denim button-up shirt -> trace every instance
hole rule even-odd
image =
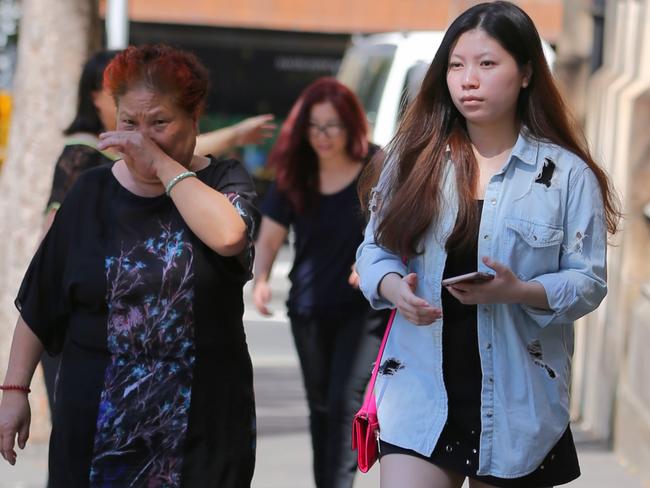
[[[535,470],[569,425],[569,396],[571,361],[574,344],[573,321],[597,308],[606,294],[606,257],[607,235],[601,191],[596,178],[585,162],[570,152],[555,145],[536,140],[522,131],[507,162],[488,184],[479,228],[478,271],[491,271],[479,259],[485,255],[510,267],[520,280],[540,282],[546,293],[551,310],[542,310],[519,304],[479,304],[477,308],[478,344],[482,371],[480,456],[478,474],[509,478],[520,477]],[[443,318],[424,326],[413,325],[397,312],[382,360],[382,364],[375,388],[382,440],[427,456],[433,451],[447,418],[447,397],[443,380],[442,347]],[[454,227],[458,205],[454,167],[449,161],[442,186],[444,211],[427,231],[421,245],[423,252],[404,264],[399,256],[376,244],[374,236],[376,215],[371,213],[364,240],[357,252],[357,267],[362,291],[374,308],[394,307],[378,294],[379,283],[386,274],[393,272],[403,275],[416,272],[418,279],[416,294],[436,307],[441,307],[441,281],[446,259],[445,242]]]

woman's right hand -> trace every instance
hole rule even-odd
[[[235,146],[241,146],[255,144],[261,144],[274,135],[277,125],[273,122],[274,118],[274,114],[263,114],[245,119],[233,126],[234,132],[234,142]]]
[[[270,301],[272,296],[271,289],[267,281],[260,280],[254,283],[252,294],[254,304],[258,311],[263,315],[268,316],[272,315],[272,313],[267,307],[267,305]]]
[[[4,391],[2,397],[2,401],[0,405],[0,452],[5,460],[14,465],[16,461],[17,455],[14,448],[17,434],[17,440],[18,446],[23,450],[28,439],[31,419],[31,410],[26,394],[19,391]]]
[[[390,273],[384,277],[380,283],[380,293],[383,297],[392,302],[400,313],[410,322],[416,325],[428,325],[442,317],[442,309],[434,307],[425,300],[419,297],[415,293],[417,286],[417,274],[411,273],[403,277],[395,273]]]
[[[145,182],[154,183],[159,183],[158,170],[160,166],[174,160],[164,152],[157,143],[149,137],[138,131],[131,131],[123,130],[121,131],[107,131],[99,135],[100,141],[97,147],[100,151],[111,149],[120,153],[130,172],[139,179]]]

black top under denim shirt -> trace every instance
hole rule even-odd
[[[580,473],[576,451],[569,427],[536,470],[523,477],[508,479],[491,476],[477,476],[477,471],[480,452],[482,371],[478,345],[477,305],[463,305],[443,287],[441,296],[444,317],[443,334],[443,374],[448,400],[448,418],[431,457],[425,459],[439,467],[479,480],[499,488],[534,488],[564,484],[578,477]],[[472,247],[449,249],[442,278],[448,278],[476,271],[478,266],[478,247],[476,243]],[[425,458],[421,454],[381,441],[381,456],[393,453],[404,454]],[[477,203],[481,214],[484,202],[480,199]],[[478,241],[478,228],[475,235]]]

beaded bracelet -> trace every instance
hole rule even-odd
[[[0,385],[0,390],[7,391],[13,390],[14,391],[21,391],[27,394],[31,393],[31,389],[27,386],[13,384],[10,384],[6,385]]]
[[[186,171],[177,175],[168,182],[165,189],[165,193],[169,196],[172,189],[176,184],[186,178],[191,177],[197,177],[196,173],[191,171]]]

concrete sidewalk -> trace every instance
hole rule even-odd
[[[310,465],[311,457],[308,436],[300,434],[260,438],[258,445],[258,460],[253,484],[253,488],[312,488]],[[621,465],[611,451],[599,448],[583,447],[579,445],[578,450],[582,474],[577,480],[564,486],[568,488],[648,488],[650,485],[644,485]],[[366,474],[358,473],[354,488],[379,488],[379,468],[377,464]],[[468,486],[466,482],[464,488]]]
[[[282,389],[276,389],[275,394],[265,399],[258,396],[260,420],[260,435],[258,439],[257,464],[252,488],[312,488],[311,461],[311,449],[306,427],[306,409],[294,403],[296,398],[294,385],[299,378],[286,372],[276,375],[284,378],[281,382],[290,389],[288,397]],[[610,450],[578,444],[578,448],[581,467],[583,475],[577,480],[565,486],[572,488],[648,488],[650,485],[642,485],[638,478],[624,468]],[[19,453],[18,465],[11,467],[3,461],[0,467],[0,488],[45,488],[47,445],[36,444]],[[379,488],[379,469],[377,464],[368,474],[358,474],[354,488]],[[276,378],[275,386],[279,386]]]
[[[308,433],[307,410],[297,359],[283,305],[288,289],[286,277],[289,267],[289,254],[285,247],[276,264],[272,278],[273,300],[270,307],[276,312],[269,318],[260,317],[250,302],[250,284],[246,289],[245,329],[255,370],[255,383],[258,423],[258,440],[257,463],[252,488],[313,488],[311,469],[311,447]],[[572,488],[650,488],[650,484],[644,487],[638,477],[625,469],[611,451],[601,446],[578,442],[579,457],[583,475],[577,480],[565,486]],[[29,445],[25,451],[20,451],[17,465],[13,467],[0,460],[0,488],[41,488],[45,487],[47,468],[47,445]],[[379,469],[376,465],[368,474],[358,474],[354,488],[379,488]],[[580,439],[579,432],[574,432],[576,439]]]
[[[311,469],[311,449],[307,426],[307,411],[298,367],[286,323],[270,321],[266,322],[254,320],[247,323],[247,332],[254,360],[258,423],[258,441],[257,464],[252,488],[313,488]],[[572,488],[646,488],[634,474],[626,470],[611,451],[605,448],[585,443],[578,443],[579,457],[583,475],[577,480],[565,486]],[[47,445],[36,444],[19,453],[19,460],[14,468],[3,462],[0,465],[0,488],[41,488],[45,486],[47,463]],[[377,465],[367,474],[358,474],[354,488],[379,488],[379,470]]]

